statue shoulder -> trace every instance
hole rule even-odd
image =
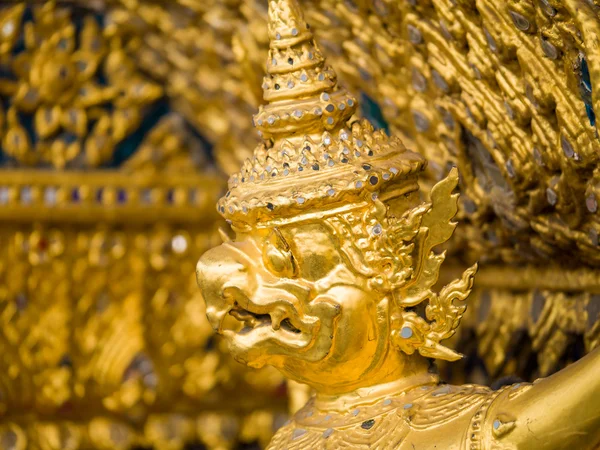
[[[429,390],[415,401],[415,405],[411,408],[408,418],[412,428],[418,430],[442,425],[464,417],[466,421],[469,411],[474,411],[487,401],[494,393],[488,388],[483,386],[473,385],[464,385],[460,386],[446,385],[441,385],[434,389]]]
[[[330,413],[316,410],[310,402],[295,415],[294,419],[279,430],[271,442],[269,449],[307,449],[349,448],[358,449],[397,450],[417,448],[425,450],[430,448],[467,449],[485,447],[470,447],[471,443],[480,442],[484,434],[479,433],[487,417],[486,412],[494,402],[505,390],[498,392],[485,387],[474,385],[453,386],[449,385],[424,386],[399,396],[382,400],[376,403],[355,408],[343,413]]]
[[[509,403],[516,398],[530,389],[532,385],[528,383],[519,383],[511,385],[505,386],[498,390],[492,392],[478,408],[471,418],[465,437],[465,448],[477,450],[511,450],[516,447],[505,442],[502,442],[502,438],[511,432],[516,427],[516,418],[506,410],[503,406]]]

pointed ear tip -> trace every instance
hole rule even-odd
[[[446,349],[448,350],[442,355],[438,355],[436,359],[441,359],[445,361],[451,362],[455,362],[465,358],[465,355],[462,354],[454,351],[450,349]]]
[[[449,355],[449,361],[451,362],[455,362],[465,358],[465,355],[461,353],[455,351],[451,349],[448,349],[450,354]]]

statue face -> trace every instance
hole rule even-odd
[[[335,379],[338,386],[350,386],[374,368],[387,349],[389,332],[388,327],[387,300],[384,296],[369,289],[366,279],[354,273],[341,256],[337,241],[320,222],[253,231],[247,234],[239,234],[234,242],[227,242],[205,253],[198,263],[197,275],[207,306],[207,315],[214,328],[228,339],[233,355],[240,361],[254,367],[270,364],[280,369],[286,376],[317,388],[321,385],[323,374],[328,373],[327,388]]]

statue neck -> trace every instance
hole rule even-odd
[[[428,385],[434,385],[439,383],[439,376],[436,371],[431,371],[429,361],[417,355],[409,356],[395,354],[396,357],[388,358],[377,372],[370,375],[365,383],[354,389],[346,392],[341,391],[333,393],[316,390],[315,405],[318,409],[325,411],[346,411],[357,406],[364,404],[374,403],[386,398],[394,397],[417,387]]]
[[[436,385],[439,381],[439,375],[425,372],[389,382],[366,387],[359,388],[353,391],[344,394],[332,395],[317,393],[315,399],[315,407],[320,410],[325,411],[344,412],[365,404],[371,404],[376,403],[387,398],[392,398],[418,387],[430,385]]]

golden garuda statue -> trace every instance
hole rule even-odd
[[[235,357],[252,367],[275,366],[288,378],[310,385],[316,393],[272,439],[270,449],[362,448],[381,449],[594,449],[600,442],[600,349],[549,378],[506,386],[494,391],[479,385],[452,386],[441,382],[433,360],[457,361],[461,355],[442,344],[459,326],[477,267],[468,268],[461,277],[437,291],[435,286],[445,253],[433,249],[449,240],[454,230],[458,196],[452,193],[459,180],[456,168],[431,189],[429,202],[421,199],[418,178],[427,161],[364,120],[352,121],[358,100],[337,84],[335,71],[327,65],[296,0],[269,1],[269,54],[263,87],[266,103],[253,118],[263,141],[229,182],[229,190],[217,205],[220,212],[230,223],[237,236],[204,254],[197,266],[197,277],[207,305],[207,315],[214,329],[225,336]]]

